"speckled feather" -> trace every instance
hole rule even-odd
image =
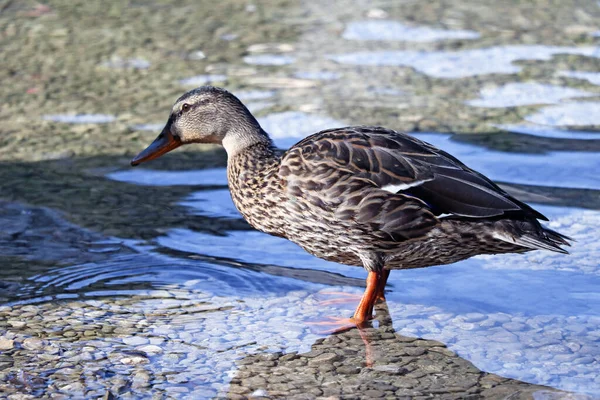
[[[236,154],[228,162],[228,178],[233,201],[246,220],[258,230],[289,239],[317,257],[350,265],[364,266],[368,270],[417,268],[451,263],[476,255],[527,251],[539,248],[564,252],[558,245],[569,245],[564,236],[542,227],[536,219],[547,219],[534,209],[510,196],[487,178],[467,167],[455,158],[429,144],[402,133],[377,127],[348,127],[319,132],[306,138],[281,155],[269,144],[259,143]]]

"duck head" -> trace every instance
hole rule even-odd
[[[154,159],[182,145],[193,143],[213,143],[223,145],[230,156],[243,148],[256,142],[265,141],[270,142],[269,138],[249,111],[235,96],[223,89],[209,86],[205,86],[190,91],[181,96],[173,106],[168,121],[159,136],[144,150],[131,161],[131,166],[136,166],[143,162]]]

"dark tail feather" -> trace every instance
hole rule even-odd
[[[527,233],[515,239],[515,243],[526,247],[537,249],[544,249],[565,254],[569,254],[568,251],[560,247],[561,245],[570,246],[569,240],[574,240],[567,236],[541,226],[539,231],[534,234]]]
[[[560,247],[556,242],[551,239],[547,237],[536,237],[526,234],[522,236],[517,238],[516,237],[514,243],[519,245],[525,247],[533,249],[543,249],[561,253],[565,254],[569,254],[569,252]]]
[[[550,240],[555,243],[558,244],[563,245],[570,246],[572,245],[568,242],[571,241],[575,241],[575,240],[567,236],[555,231],[551,230],[547,228],[542,228],[544,229],[544,233],[548,240]]]
[[[494,236],[498,239],[506,241],[530,249],[543,249],[566,254],[570,253],[560,246],[570,246],[569,242],[574,240],[565,235],[541,226],[536,220],[536,224],[533,228],[530,224],[526,229],[522,229],[514,230],[515,226],[513,225],[511,230],[505,231],[505,235],[498,232],[498,234]]]

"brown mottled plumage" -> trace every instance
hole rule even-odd
[[[270,139],[244,105],[226,90],[210,87],[203,87],[186,93],[175,103],[167,125],[153,144],[132,161],[132,165],[154,158],[182,144],[193,143],[222,143],[228,154],[228,181],[233,201],[242,215],[255,229],[291,240],[313,255],[331,261],[363,267],[369,271],[367,290],[352,320],[359,324],[370,318],[374,301],[382,297],[387,275],[384,270],[418,268],[455,262],[479,254],[515,253],[543,249],[566,253],[559,245],[568,245],[567,237],[541,226],[537,219],[547,220],[543,215],[508,194],[483,175],[469,168],[447,153],[408,135],[384,128],[360,126],[326,130],[307,137],[282,154],[274,148]]]

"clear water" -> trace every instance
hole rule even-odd
[[[560,71],[558,76],[561,76],[578,79],[586,80],[595,85],[600,85],[600,73],[596,72],[573,71]]]
[[[116,117],[111,115],[101,114],[57,114],[53,115],[47,115],[42,118],[49,121],[72,124],[96,124],[109,123],[115,121]]]
[[[503,74],[519,73],[523,69],[513,63],[518,60],[550,60],[554,55],[563,54],[573,54],[584,55],[596,58],[600,56],[600,49],[596,47],[568,47],[533,45],[515,45],[513,46],[502,46],[452,52],[446,51],[362,51],[333,55],[329,58],[342,64],[362,66],[409,66],[427,75],[438,78],[459,78],[496,73]]]
[[[350,316],[356,304],[322,305],[331,290],[360,295],[364,286],[365,270],[316,259],[292,243],[232,224],[233,228],[220,233],[171,226],[149,241],[102,237],[84,244],[90,262],[41,265],[38,272],[15,285],[0,281],[5,301],[0,302],[0,312],[42,313],[51,342],[67,328],[98,331],[108,327],[102,338],[91,335],[60,342],[62,352],[92,357],[83,363],[95,376],[80,378],[101,397],[107,380],[95,378],[103,372],[133,376],[142,370],[152,375],[151,388],[177,397],[208,398],[226,393],[242,359],[255,353],[306,352],[323,336],[306,323],[329,316]],[[523,255],[481,256],[447,266],[392,272],[388,285],[387,302],[394,330],[402,335],[440,341],[481,370],[537,384],[600,396],[600,163],[599,133],[571,129],[576,125],[599,125],[600,103],[572,99],[592,96],[588,91],[534,82],[516,82],[492,89],[481,89],[480,97],[467,103],[474,107],[512,107],[522,105],[545,104],[518,123],[494,125],[517,135],[499,134],[502,150],[476,137],[422,132],[416,136],[445,150],[478,171],[535,199],[529,203],[552,219],[547,225],[575,239],[570,256],[540,251]],[[359,46],[336,54],[320,54],[317,48],[310,57],[331,63],[321,71],[317,65],[303,65],[300,55],[254,54],[240,60],[254,65],[283,66],[292,77],[318,81],[320,86],[344,81],[345,74],[334,72],[334,60],[345,68],[372,68],[375,73],[381,67],[408,66],[431,77],[449,79],[521,72],[518,60],[550,60],[559,53],[599,57],[598,47],[568,47],[537,45],[512,45],[453,51],[423,50],[365,50],[358,45],[366,41],[403,41],[408,32],[416,42],[479,38],[478,32],[412,27],[393,21],[361,21],[348,23],[337,38],[347,46]],[[190,216],[230,222],[242,219],[230,200],[224,168],[178,171],[143,169],[125,169],[105,175],[106,179],[133,185],[161,186],[166,191],[175,186],[194,186],[195,192],[178,200]],[[279,147],[287,148],[306,135],[327,128],[349,124],[320,112],[301,112],[300,100],[287,111],[268,114],[258,120]],[[285,90],[300,90],[283,86],[278,91],[251,89],[238,93],[243,101],[256,102],[256,109],[264,109]],[[108,123],[116,118],[100,114],[46,115],[47,120],[66,123]],[[204,74],[178,81],[189,87],[228,80],[227,76]],[[405,94],[384,80],[371,92],[384,96]],[[574,192],[587,195],[586,209],[571,207]],[[596,80],[596,75],[560,72],[559,76]],[[161,130],[162,124],[134,125],[135,130]],[[542,151],[548,140],[561,139],[552,151]],[[72,359],[60,368],[70,368],[82,360]]]
[[[365,41],[369,40],[398,41],[431,42],[442,40],[475,39],[480,37],[478,32],[466,30],[456,30],[436,29],[428,27],[416,26],[408,26],[397,21],[385,20],[367,20],[365,21],[356,21],[348,23],[342,35],[343,39]]]
[[[21,299],[9,305],[37,304],[76,299],[114,323],[114,317],[106,317],[102,310],[115,310],[114,299],[124,299],[126,316],[156,315],[130,333],[113,338],[123,346],[134,350],[155,342],[162,349],[154,358],[151,369],[166,368],[169,355],[185,352],[187,373],[208,382],[223,382],[213,394],[225,389],[240,356],[259,351],[307,352],[319,336],[305,322],[330,315],[350,315],[355,304],[324,306],[319,304],[329,290],[361,294],[365,272],[360,268],[345,266],[314,258],[290,242],[254,231],[228,231],[225,236],[173,227],[150,243],[139,243],[113,238],[112,242],[137,252],[96,263],[54,268],[31,278],[21,290]],[[575,238],[570,256],[538,251],[524,255],[482,256],[447,266],[392,272],[388,286],[388,305],[394,329],[401,335],[438,340],[481,369],[505,376],[568,390],[597,394],[600,342],[600,247],[597,227],[600,223],[600,211],[532,204],[552,219],[549,226]],[[598,153],[562,151],[536,155],[495,151],[485,147],[455,140],[450,135],[432,133],[415,135],[449,151],[467,163],[498,181],[552,188],[560,198],[560,188],[600,190],[600,157]],[[240,219],[227,191],[225,169],[189,171],[160,171],[149,169],[129,169],[106,176],[133,185],[200,185],[197,191],[179,201],[191,214],[215,218]],[[288,114],[292,124],[301,122],[297,114]]]
[[[480,93],[481,97],[467,102],[467,104],[476,107],[499,108],[541,104],[552,104],[559,103],[563,100],[571,98],[596,96],[596,94],[581,90],[559,86],[535,83],[510,83],[500,87],[491,87],[482,89]]]

